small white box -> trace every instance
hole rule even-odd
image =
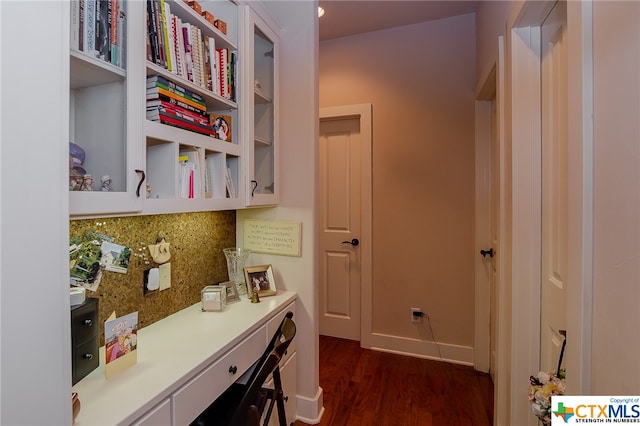
[[[226,303],[226,287],[219,285],[211,285],[203,288],[201,292],[201,307],[202,311],[220,311],[224,310]]]

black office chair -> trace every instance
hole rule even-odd
[[[296,333],[296,326],[292,319],[293,313],[288,311],[263,354],[246,373],[217,399],[193,422],[190,426],[260,426],[260,419],[264,419],[262,425],[267,425],[275,405],[277,407],[279,426],[286,426],[286,417],[283,392],[279,368],[279,364]],[[273,378],[273,387],[264,387],[265,383],[271,374]]]

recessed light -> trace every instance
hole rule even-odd
[[[319,18],[323,16],[324,16],[325,12],[325,11],[320,5],[318,8],[318,16]]]

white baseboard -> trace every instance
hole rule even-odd
[[[319,386],[316,395],[312,398],[308,398],[300,395],[296,395],[297,410],[296,419],[308,424],[319,424],[321,418],[324,412],[323,401],[323,389]]]
[[[371,345],[370,349],[375,350],[403,355],[448,362],[457,364],[473,366],[473,347],[446,344],[395,336],[373,333],[368,340]]]

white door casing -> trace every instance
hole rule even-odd
[[[321,334],[361,341],[364,347],[371,329],[370,307],[371,293],[371,136],[371,105],[365,104],[322,109],[320,115],[319,162],[319,249],[320,281],[320,313],[319,326]],[[358,244],[351,244],[358,239]]]
[[[546,371],[556,371],[564,337],[561,333],[566,330],[568,253],[568,122],[566,24],[566,3],[558,2],[541,27],[542,44],[541,82],[542,120],[542,170],[541,261],[540,368]]]

